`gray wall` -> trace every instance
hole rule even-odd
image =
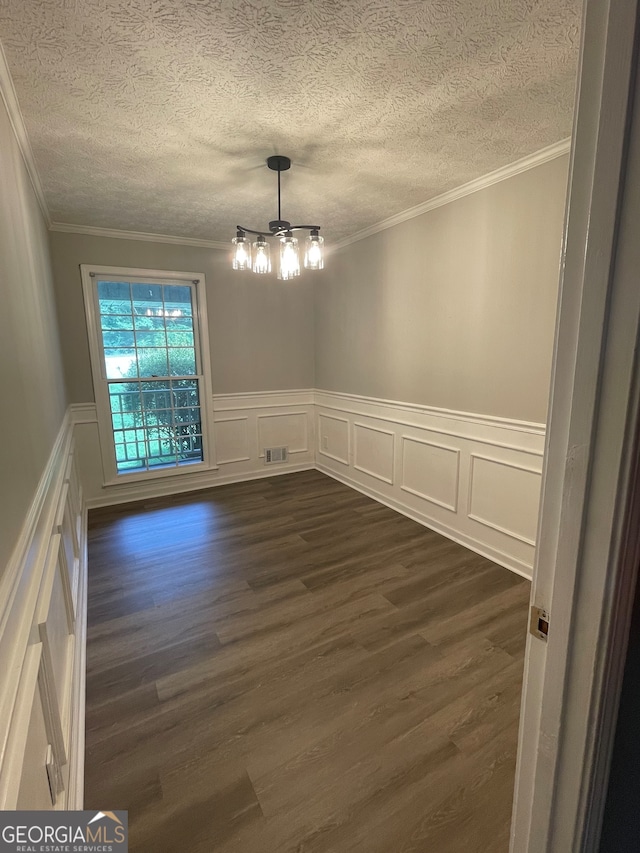
[[[58,303],[60,307],[60,323],[66,378],[71,402],[89,402],[94,400],[79,264],[91,264],[182,271],[203,272],[206,278],[213,387],[214,393],[222,393],[311,388],[314,384],[313,285],[308,277],[292,282],[277,281],[274,276],[257,276],[248,272],[235,272],[230,269],[228,252],[197,247],[52,232],[50,237]]]
[[[0,443],[0,575],[5,570],[64,417],[66,402],[58,339],[47,231],[3,103],[0,98],[0,384],[2,388],[2,439]]]
[[[541,422],[546,421],[568,165],[568,154],[335,252],[315,293],[316,384],[318,388],[476,413]]]
[[[292,283],[230,271],[227,252],[203,248],[53,232],[50,236],[67,385],[72,403],[94,400],[79,269],[81,263],[204,272],[207,284],[214,393],[278,390],[314,387],[491,415],[544,422],[546,418],[568,160],[566,155],[332,253],[325,271]]]

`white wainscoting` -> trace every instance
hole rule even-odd
[[[314,391],[306,390],[213,395],[214,423],[214,468],[146,481],[139,481],[105,486],[101,460],[100,444],[95,403],[71,405],[80,467],[82,471],[87,505],[92,508],[208,488],[219,485],[309,469],[315,466]],[[288,458],[286,462],[266,465],[264,455],[265,447],[288,447]]]
[[[535,546],[545,429],[544,425],[318,390],[314,393],[317,425],[316,468],[526,577],[531,577]]]
[[[534,556],[545,430],[544,425],[319,390],[307,390],[213,395],[216,469],[146,481],[104,487],[95,406],[91,404],[72,406],[78,457],[88,506],[101,506],[155,497],[315,467],[524,576],[531,577]],[[265,466],[264,448],[285,445],[289,451],[288,462]]]
[[[214,415],[215,455],[221,476],[216,479],[223,481],[247,479],[291,471],[313,468],[315,459],[314,406],[314,390],[294,390],[290,391],[214,395],[213,401]],[[288,462],[265,466],[265,448],[286,446],[288,450]]]
[[[82,809],[84,765],[84,697],[86,642],[86,508],[317,467],[321,471],[523,575],[530,577],[535,543],[545,427],[540,425],[323,391],[307,390],[214,396],[216,468],[208,472],[104,488],[94,404],[71,406],[63,423],[10,562],[0,582],[0,809],[33,808]],[[264,465],[264,447],[287,445],[289,461],[271,466]]]
[[[86,509],[77,468],[72,419],[66,415],[0,586],[0,809],[81,809],[83,804],[84,752],[84,699],[86,632]]]

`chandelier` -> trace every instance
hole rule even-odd
[[[278,218],[269,222],[267,229],[255,230],[238,225],[236,236],[232,241],[233,246],[232,269],[237,270],[251,270],[259,275],[271,272],[271,254],[267,236],[278,239],[279,243],[277,274],[278,279],[287,280],[300,275],[300,263],[299,240],[292,235],[294,231],[310,231],[305,241],[303,264],[305,269],[323,269],[324,264],[323,253],[324,238],[319,235],[320,225],[293,225],[288,221],[281,218],[281,173],[291,168],[291,159],[285,156],[275,155],[269,157],[266,162],[269,169],[278,172]],[[246,234],[255,234],[257,238],[252,245]]]

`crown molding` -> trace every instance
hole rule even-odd
[[[47,227],[51,225],[51,219],[29,139],[24,121],[4,50],[0,42],[0,95],[5,105],[11,125],[34,191]]]
[[[94,226],[77,225],[69,223],[51,222],[48,228],[52,231],[118,239],[123,239],[208,248],[220,250],[229,250],[230,243],[217,241],[160,234],[113,229]]]
[[[334,244],[333,249],[339,249],[399,224],[419,216],[427,212],[483,189],[568,153],[570,149],[571,139],[567,138],[467,183],[437,196],[414,207],[410,208],[354,234]],[[63,223],[53,222],[49,225],[51,231],[82,234],[94,236],[146,241],[208,248],[220,250],[228,250],[229,246],[226,242],[174,236]]]
[[[345,238],[334,245],[334,249],[339,249],[414,218],[432,210],[486,188],[530,169],[557,158],[570,151],[571,138],[566,138],[505,166],[437,196],[414,207],[410,208]]]
[[[207,248],[219,250],[229,250],[226,242],[161,234],[123,230],[51,221],[23,120],[4,53],[0,43],[0,92],[7,107],[8,113],[38,200],[49,229],[53,231],[119,239],[123,239]],[[370,226],[334,244],[333,249],[339,249],[417,217],[425,213],[488,187],[566,154],[570,151],[571,138],[566,138],[505,166]]]

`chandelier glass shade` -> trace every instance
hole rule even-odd
[[[310,231],[304,243],[303,267],[310,270],[324,269],[324,239],[319,235],[320,225],[293,225],[281,217],[281,187],[280,178],[281,172],[289,169],[291,165],[290,158],[280,155],[274,155],[267,159],[267,167],[278,173],[278,218],[269,222],[268,227],[262,230],[251,229],[238,224],[236,235],[232,240],[232,269],[237,270],[251,270],[257,274],[267,274],[271,272],[271,251],[267,236],[277,239],[279,243],[277,259],[277,277],[282,280],[288,280],[299,276],[301,271],[299,240],[294,236],[293,231]],[[256,240],[251,244],[248,234],[256,235]]]
[[[266,274],[271,272],[270,247],[267,241],[261,236],[253,243],[253,264],[252,268],[254,273],[259,274]]]
[[[310,234],[306,239],[305,244],[304,267],[307,269],[324,269],[324,253],[323,248],[324,242],[324,238],[318,235],[317,229],[313,229]]]
[[[236,236],[232,241],[234,248],[232,263],[232,268],[235,270],[242,270],[251,269],[251,247],[249,242],[239,232],[239,236]]]
[[[293,236],[291,231],[287,231],[284,236],[280,238],[280,252],[278,272],[278,278],[284,280],[290,279],[300,275],[300,264],[298,244],[298,239]]]

